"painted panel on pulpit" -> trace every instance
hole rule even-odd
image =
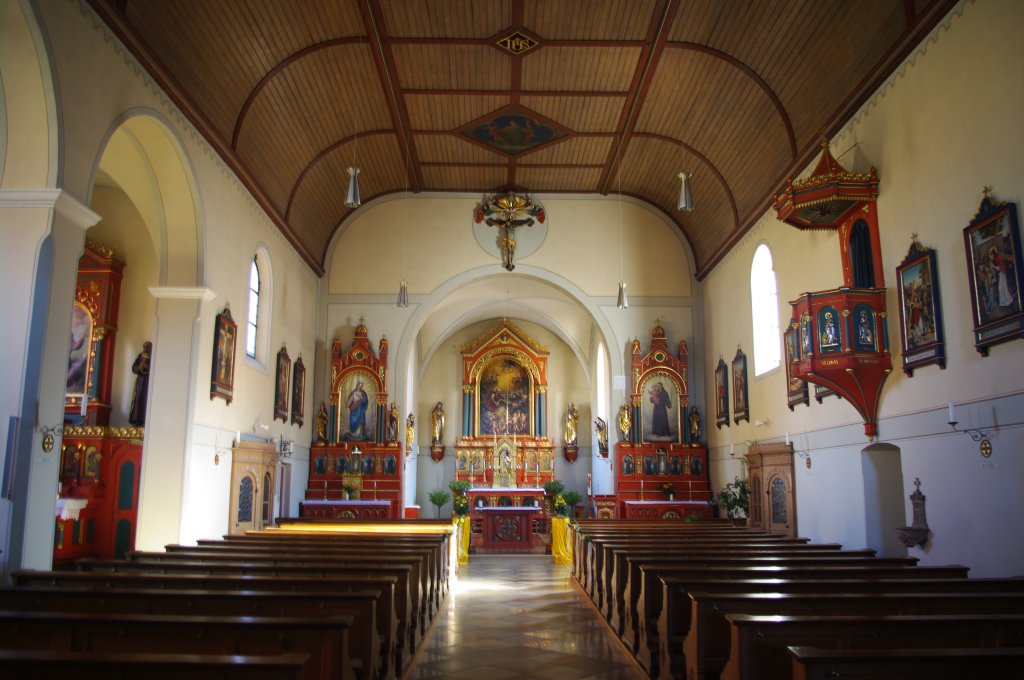
[[[509,434],[532,435],[532,387],[529,373],[519,362],[507,357],[500,357],[489,362],[481,372],[478,393],[479,435],[494,435]]]
[[[340,441],[364,441],[372,439],[375,431],[376,403],[377,397],[375,380],[370,374],[360,371],[354,371],[347,375],[339,388],[340,401],[338,431]]]

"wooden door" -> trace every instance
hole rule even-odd
[[[251,474],[243,474],[237,481],[232,492],[232,525],[229,533],[236,534],[241,534],[257,528],[257,507],[259,486],[257,478]]]
[[[134,548],[135,532],[138,508],[139,476],[139,465],[141,457],[141,447],[126,451],[123,455],[115,455],[113,468],[115,472],[114,492],[109,529],[106,535],[109,542],[99,551],[102,558],[124,559],[126,553]]]
[[[767,528],[773,533],[786,534],[795,538],[795,523],[792,488],[790,476],[784,469],[774,469],[767,478],[766,490]]]
[[[750,527],[769,531],[793,537],[797,536],[796,509],[796,500],[794,484],[793,450],[790,444],[753,444],[745,456],[748,467],[748,477],[750,492]]]

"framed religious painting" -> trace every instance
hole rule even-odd
[[[297,359],[293,367],[292,384],[291,415],[290,422],[301,427],[304,421],[304,407],[305,369],[301,355]]]
[[[673,376],[665,372],[655,372],[648,374],[641,386],[640,392],[643,396],[641,404],[641,431],[644,442],[663,442],[682,443],[680,420],[680,392],[678,384]]]
[[[799,360],[799,322],[793,321],[784,335],[785,361],[787,385],[787,399],[788,407],[792,411],[797,404],[809,405],[808,385],[806,381],[795,376],[794,363]]]
[[[237,327],[231,316],[229,305],[225,307],[224,311],[217,315],[215,323],[215,329],[213,351],[213,360],[210,398],[221,397],[230,405],[233,398],[233,384]]]
[[[72,312],[67,371],[66,376],[65,409],[66,413],[73,412],[85,417],[93,380],[95,354],[94,349],[94,322],[92,313],[82,302],[76,301],[72,307]]]
[[[936,252],[932,249],[926,248],[919,243],[915,233],[906,257],[897,268],[898,290],[903,369],[907,376],[912,377],[914,369],[931,364],[937,364],[944,370],[946,359],[943,335],[942,314],[938,282]]]
[[[975,348],[983,356],[987,356],[990,346],[1024,336],[1024,310],[1021,303],[1021,272],[1022,262],[1016,203],[998,203],[992,199],[987,188],[977,214],[963,232],[966,252],[973,316]]]
[[[274,420],[279,418],[287,424],[288,414],[289,380],[291,369],[291,363],[290,358],[285,347],[283,346],[277,355],[274,406]]]
[[[728,368],[721,356],[715,371],[716,409],[716,427],[720,429],[723,425],[729,427],[729,400]]]
[[[738,424],[742,420],[749,422],[749,409],[747,383],[747,360],[745,355],[739,347],[735,356],[732,362],[733,380],[733,413],[734,423]]]

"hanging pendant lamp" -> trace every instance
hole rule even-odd
[[[348,170],[350,177],[347,195],[345,201],[345,206],[351,208],[358,208],[361,204],[361,199],[358,181],[358,176],[361,170],[356,167],[349,167]]]
[[[617,308],[622,309],[627,309],[629,306],[627,297],[626,292],[626,285],[627,285],[624,281],[620,281],[619,284],[617,302]]]
[[[409,306],[409,300],[408,295],[407,284],[405,280],[403,279],[400,284],[400,290],[398,296],[397,302],[397,306],[401,308],[405,308]]]
[[[681,181],[681,186],[677,206],[677,211],[687,212],[691,212],[694,208],[689,179],[693,174],[682,172],[678,175]]]

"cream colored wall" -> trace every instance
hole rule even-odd
[[[92,210],[105,217],[87,232],[88,239],[114,249],[116,258],[126,263],[122,277],[117,336],[113,363],[111,393],[111,425],[127,427],[136,379],[131,368],[145,341],[152,341],[155,306],[149,287],[157,284],[159,273],[154,244],[146,237],[146,228],[140,214],[124,193],[116,189],[98,186],[93,193]]]
[[[1024,466],[1014,454],[1023,442],[1018,396],[1024,391],[1024,342],[1015,341],[993,347],[985,359],[973,347],[970,303],[962,231],[978,209],[982,186],[991,186],[995,197],[1020,204],[1024,198],[1024,139],[1015,116],[1024,103],[1024,49],[1017,37],[1024,24],[1024,5],[1011,1],[967,2],[945,22],[831,142],[835,154],[849,170],[865,171],[872,165],[878,169],[880,192],[877,204],[894,368],[881,395],[880,440],[900,446],[907,495],[916,476],[921,478],[934,539],[926,551],[912,551],[926,562],[958,562],[971,565],[973,575],[1007,574],[1012,565],[1024,562],[1024,550],[993,539],[991,526],[1006,534],[1008,520],[1019,534],[1024,506],[1017,488]],[[861,423],[851,405],[834,397],[789,411],[785,404],[785,375],[781,369],[755,380],[750,366],[750,419],[770,421],[764,428],[745,423],[709,433],[713,450],[713,477],[722,481],[741,471],[737,459],[746,440],[781,440],[788,431],[797,448],[812,454],[813,468],[798,466],[799,532],[816,540],[838,540],[856,548],[863,539],[863,499],[859,456],[865,442]],[[843,283],[836,234],[805,233],[784,225],[768,213],[704,282],[707,357],[704,369],[711,373],[720,353],[729,361],[738,343],[751,356],[749,270],[755,247],[765,241],[771,249],[778,278],[781,325],[789,323],[789,301],[805,291],[828,289]],[[902,374],[895,269],[906,255],[913,233],[937,254],[948,362],[945,371],[933,365],[916,370],[912,379]],[[986,426],[996,452],[989,462],[979,457],[975,443],[946,426],[946,403],[957,402],[962,426]],[[729,457],[729,443],[736,444],[736,457]],[[705,388],[709,404],[712,386]]]
[[[426,195],[380,202],[364,207],[336,238],[336,244],[327,266],[330,295],[395,294],[402,275],[402,249],[405,242],[405,275],[411,294],[429,294],[457,273],[497,263],[475,242],[472,217],[480,196],[439,197]],[[591,296],[615,296],[620,275],[619,200],[607,197],[570,198],[538,196],[548,214],[546,239],[535,253],[516,259],[516,263],[560,274]],[[687,250],[666,219],[649,208],[626,199],[621,203],[623,240],[622,259],[630,296],[690,297],[692,277]]]

